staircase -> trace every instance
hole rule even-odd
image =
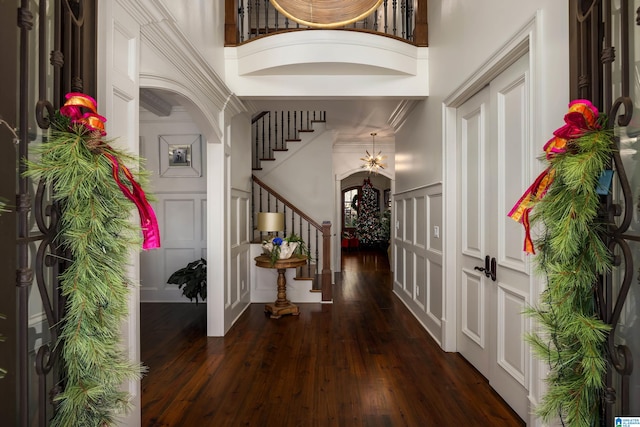
[[[326,111],[264,111],[255,115],[252,120],[252,167],[253,171],[262,170],[262,162],[276,161],[275,152],[288,152],[290,144],[302,142],[301,134],[314,132],[313,123],[326,123]]]
[[[288,297],[295,302],[313,302],[314,296],[310,300],[304,296],[296,297],[295,293],[302,283],[310,283],[309,292],[318,296],[317,301],[331,301],[331,223],[327,221],[320,223],[313,219],[310,214],[305,213],[304,206],[297,206],[269,185],[266,181],[277,182],[284,178],[278,175],[278,162],[287,162],[286,158],[311,141],[310,136],[317,130],[313,127],[324,126],[326,114],[324,111],[270,111],[258,113],[252,121],[252,167],[254,171],[252,189],[252,227],[254,231],[252,242],[259,243],[267,237],[256,230],[257,212],[283,212],[285,219],[285,228],[279,237],[285,237],[294,233],[302,238],[310,251],[310,258],[306,265],[297,269],[294,280],[287,282],[292,289],[287,289]]]

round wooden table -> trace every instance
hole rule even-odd
[[[307,257],[302,255],[294,255],[290,258],[286,259],[279,259],[273,264],[269,256],[263,254],[255,258],[257,267],[270,268],[274,268],[278,270],[277,287],[277,300],[273,303],[265,304],[265,313],[271,313],[270,317],[277,319],[286,314],[299,315],[299,309],[296,305],[291,303],[286,297],[286,279],[285,274],[287,268],[296,268],[305,265],[307,261]]]

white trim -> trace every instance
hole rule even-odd
[[[457,202],[459,190],[457,157],[456,112],[460,106],[519,58],[528,53],[530,62],[532,119],[535,124],[540,116],[537,100],[539,95],[537,83],[541,78],[541,72],[536,59],[540,54],[538,48],[541,29],[541,12],[537,11],[535,15],[504,45],[495,53],[443,101],[442,143],[444,180],[443,191],[443,230],[448,238],[443,241],[444,260],[443,279],[445,294],[444,319],[442,337],[442,346],[445,351],[457,351],[456,335],[457,331],[457,274],[459,262],[457,255],[458,243],[457,216],[444,215],[445,212],[458,212]]]
[[[413,192],[419,191],[432,188],[433,187],[441,186],[443,185],[443,181],[437,181],[432,183],[416,187],[399,192],[393,194],[393,196],[408,195]]]

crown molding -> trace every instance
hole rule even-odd
[[[417,100],[402,100],[398,105],[391,115],[388,121],[389,124],[394,130],[396,133],[402,127],[410,113],[411,113],[419,101]]]
[[[164,99],[159,96],[150,89],[146,88],[140,88],[140,106],[148,110],[156,115],[160,117],[166,117],[171,115],[172,109],[172,105]]]

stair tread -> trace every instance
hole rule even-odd
[[[285,142],[299,142],[302,140],[300,139],[286,139]]]
[[[285,152],[289,150],[287,149],[274,149],[271,151],[278,152]]]
[[[273,158],[260,158],[260,161],[274,161],[277,159]]]
[[[299,129],[298,132],[315,132],[315,130],[313,129]]]

